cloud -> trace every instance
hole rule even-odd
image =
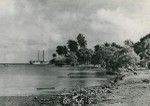
[[[15,11],[14,8],[14,1],[12,0],[0,0],[0,16],[13,15]]]
[[[106,38],[108,40],[112,40],[109,38],[111,35],[112,39],[113,40],[121,40],[121,41],[126,39],[130,39],[134,41],[136,41],[140,38],[136,36],[139,35],[140,35],[143,30],[142,26],[141,28],[141,23],[138,22],[138,20],[129,18],[128,16],[124,15],[122,11],[119,8],[114,10],[105,9],[101,9],[96,12],[97,13],[91,16],[92,18],[91,28],[96,31],[101,32],[99,33],[103,32],[103,33],[107,38],[108,36],[108,39]]]
[[[40,49],[46,49],[49,58],[52,53],[52,49],[54,52],[57,45],[66,44],[68,39],[74,39],[79,33],[83,33],[87,35],[88,45],[89,47],[93,47],[96,43],[102,43],[106,41],[113,41],[120,42],[126,39],[130,39],[136,41],[142,36],[149,32],[150,26],[149,17],[148,13],[150,9],[149,0],[145,0],[141,2],[141,0],[127,0],[129,1],[121,0],[89,0],[60,0],[62,1],[54,0],[0,0],[0,50],[3,52],[0,52],[1,58],[0,56],[0,61],[4,62],[6,59],[8,63],[10,61],[17,62],[27,62],[31,58],[33,59],[37,56],[32,53],[36,54],[36,51]]]

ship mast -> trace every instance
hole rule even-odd
[[[43,51],[43,63],[44,61],[44,49]]]
[[[39,60],[39,49],[38,51],[38,62]]]

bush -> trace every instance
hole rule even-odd
[[[139,57],[138,56],[131,47],[121,47],[119,48],[115,46],[109,46],[103,45],[105,46],[101,46],[97,51],[96,50],[92,58],[92,64],[96,65],[100,64],[103,67],[107,69],[109,73],[114,72],[112,71],[116,72],[120,73],[119,67],[120,68],[124,67],[127,68],[130,66],[131,66],[135,68],[138,61],[139,61]]]

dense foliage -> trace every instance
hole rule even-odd
[[[70,52],[66,57],[66,63],[71,65],[74,66],[78,64],[78,60],[76,59],[78,59],[75,53],[74,52]]]
[[[76,52],[78,49],[78,43],[76,41],[72,40],[68,40],[67,44],[70,51],[72,52]]]
[[[66,46],[57,46],[56,51],[59,55],[66,55],[68,52],[68,50]]]
[[[134,48],[135,52],[139,55],[142,61],[140,62],[143,62],[143,66],[148,67],[150,66],[150,62],[149,64],[150,58],[150,34],[149,34],[145,36],[140,39],[140,41],[138,41],[138,42],[134,44]]]
[[[115,44],[105,44],[101,46],[96,45],[95,48],[95,52],[92,58],[92,64],[96,65],[100,65],[105,68],[109,71],[119,71],[119,68],[126,67],[127,69],[130,65],[131,66],[135,67],[136,63],[137,61],[138,63],[138,57],[134,51],[131,47],[127,47],[115,46],[118,44],[113,45]]]
[[[79,64],[88,64],[92,61],[91,60],[93,54],[93,51],[90,49],[84,48],[82,48],[78,50],[77,55]]]
[[[145,37],[141,38],[139,42],[135,43],[134,43],[130,40],[125,40],[124,42],[124,46],[122,46],[114,42],[110,43],[107,42],[103,44],[98,44],[94,46],[94,51],[91,49],[87,48],[87,41],[85,37],[85,35],[80,33],[77,37],[76,40],[68,40],[67,45],[68,46],[57,46],[56,50],[57,54],[64,57],[65,59],[65,64],[72,65],[72,66],[84,64],[88,65],[88,64],[100,67],[102,67],[112,72],[120,72],[120,69],[124,68],[127,69],[134,70],[139,62],[140,62],[140,59],[145,61],[148,63],[150,60],[150,34],[146,35]],[[53,54],[53,58],[55,58],[58,56],[55,54]]]

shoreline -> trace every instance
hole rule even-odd
[[[61,106],[61,102],[65,99],[66,101],[70,94],[71,96],[72,94],[71,98],[75,98],[79,97],[78,93],[82,94],[82,96],[85,100],[85,96],[89,96],[88,100],[89,106],[93,104],[96,106],[136,106],[139,104],[144,104],[144,106],[148,106],[150,97],[148,94],[150,93],[150,78],[150,74],[149,70],[143,70],[141,71],[137,71],[137,75],[129,75],[132,73],[129,73],[125,76],[123,80],[121,80],[115,84],[110,83],[111,81],[110,79],[105,83],[99,86],[94,86],[76,89],[68,90],[55,91],[45,94],[26,96],[0,96],[0,106],[25,106],[40,106],[41,103],[45,103],[45,106],[46,106],[51,103],[53,103],[53,106]],[[76,91],[77,95],[73,95]],[[62,96],[63,100],[59,98],[61,98]],[[91,100],[90,102],[89,104],[89,100]],[[67,96],[65,95],[68,95],[68,97]]]
[[[108,89],[108,81],[106,82],[105,80],[102,85],[98,86],[94,86],[81,88],[76,88],[68,90],[64,89],[65,90],[55,91],[51,91],[46,94],[33,95],[25,96],[0,96],[0,105],[3,106],[11,104],[13,104],[9,106],[39,106],[39,105],[44,103],[45,104],[49,103],[51,102],[55,104],[50,104],[54,106],[56,105],[60,105],[63,103],[61,102],[65,100],[66,95],[70,98],[69,96],[71,96],[71,98],[76,98],[74,99],[76,103],[75,104],[78,102],[76,101],[81,94],[82,92],[83,96],[81,96],[85,99],[86,97],[88,100],[88,104],[94,104],[98,103],[100,99],[98,98],[103,98],[108,92],[111,93],[110,89]],[[76,95],[74,95],[75,93],[76,91]],[[98,94],[100,95],[96,95],[96,93]],[[103,97],[102,95],[103,93]]]
[[[115,89],[114,89],[112,93],[107,100],[102,103],[99,103],[103,105],[101,106],[149,106],[150,102],[149,101],[150,97],[149,92],[150,94],[150,70],[143,70],[141,71],[136,71],[137,73],[137,75],[128,75],[123,79],[125,80],[123,80],[118,83],[118,87]]]

